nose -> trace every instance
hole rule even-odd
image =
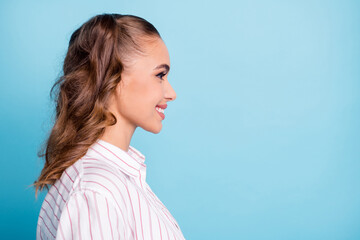
[[[176,98],[176,93],[174,89],[172,88],[171,84],[167,81],[166,80],[167,84],[167,85],[165,93],[165,98],[169,100],[167,101],[174,101]]]

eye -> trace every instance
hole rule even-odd
[[[156,75],[156,76],[160,78],[161,80],[165,80],[163,78],[166,74],[166,72],[162,72]]]

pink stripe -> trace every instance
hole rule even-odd
[[[103,235],[101,223],[100,218],[98,205],[96,196],[95,192],[93,192],[93,196],[95,201],[96,212],[99,220],[98,223],[99,223],[99,227],[101,235],[102,240],[103,239]]]
[[[62,238],[65,239],[62,227],[61,222],[59,222],[58,227],[60,231]]]
[[[153,200],[158,204],[156,205],[163,206],[161,207],[166,208],[157,198],[148,188],[148,192],[153,196]]]
[[[110,218],[109,209],[107,198],[106,200],[105,198],[107,207],[108,218],[110,226],[111,231],[112,239],[114,239],[113,234],[112,226]]]
[[[56,189],[58,193],[61,197],[64,202],[66,202],[63,197],[61,193],[59,191],[55,184],[53,185],[55,189]]]
[[[59,223],[59,219],[55,213],[53,208],[50,204],[46,199],[46,197],[44,200],[48,205],[51,209],[53,213],[53,215],[58,221]]]
[[[144,239],[143,228],[142,223],[143,219],[142,221],[141,209],[141,205],[140,198],[138,191],[135,189],[137,193],[138,197],[139,205],[140,221],[142,234],[142,238]]]
[[[140,159],[133,157],[131,154],[127,154],[133,159],[139,164],[143,167],[146,168],[146,165],[141,161],[144,161],[144,159],[139,156],[136,152],[132,151],[136,156],[137,154],[139,158],[142,158]]]
[[[142,189],[143,187],[141,178],[141,174],[139,169],[139,181],[141,185]]]
[[[175,225],[175,223],[171,220],[170,219],[168,216],[169,215],[165,212],[163,211],[165,210],[161,209],[164,214],[168,219],[171,223]]]
[[[91,163],[84,162],[84,165],[89,165],[83,168],[86,169],[100,169],[105,171],[109,173],[118,180],[127,188],[127,186],[118,175],[108,169],[100,167],[96,165],[94,166],[89,164],[93,164]],[[103,175],[100,175],[103,177],[113,183],[113,185],[117,186],[117,184],[116,184],[111,180]],[[91,173],[85,173],[85,175],[89,174]],[[117,188],[119,191],[119,192],[121,191]],[[125,204],[125,199],[124,202]]]
[[[56,206],[60,209],[61,209],[59,205],[57,203],[55,197],[51,194],[50,190],[48,193],[53,199]]]
[[[70,226],[71,228],[71,234],[73,240],[73,231],[71,217],[69,212],[68,205],[66,205],[67,212],[69,217]]]
[[[65,173],[71,181],[72,182],[74,183],[74,181],[67,172],[66,170],[64,171]]]
[[[91,167],[84,167],[84,169],[99,169],[103,170],[107,172],[117,179],[117,180],[123,184],[127,191],[130,199],[129,191],[127,187],[126,183],[123,182],[119,176],[105,168],[99,167],[89,166]],[[111,179],[99,173],[93,173],[89,172],[91,173],[84,173],[84,175],[96,175],[102,177],[106,179],[111,183],[113,184],[113,185],[117,190],[121,197],[125,206],[126,202],[123,196],[123,195],[118,187],[118,185]],[[113,199],[116,199],[111,190],[110,190],[104,186],[99,183],[96,183],[103,187],[112,195]],[[124,215],[118,202],[116,201],[115,201],[117,205],[121,212],[124,223],[125,224],[126,222],[124,216]],[[92,163],[83,162],[84,165],[87,165]],[[135,215],[134,218],[135,220]]]
[[[135,215],[134,211],[133,206],[130,195],[128,188],[126,188],[128,193],[129,198],[132,211],[134,219],[135,232],[136,238],[137,239],[138,239],[137,235],[137,231],[136,222]]]
[[[45,226],[51,235],[55,238],[55,237],[50,230],[47,225],[43,218],[39,215],[39,218],[41,218]]]
[[[116,183],[115,184],[112,180],[105,176],[99,173],[84,173],[84,175],[95,175],[100,176],[104,178],[113,184],[114,186],[118,191],[122,199],[124,204],[126,204],[126,202],[122,194],[121,193],[121,192]],[[105,188],[108,192],[112,194],[112,191],[107,188],[99,183],[98,184]],[[124,183],[119,179],[119,181],[123,183],[125,187],[126,189],[127,187],[125,183]],[[94,168],[92,167],[83,167],[86,168]],[[106,169],[98,168],[101,169],[106,171]],[[114,199],[117,199],[113,196],[115,195],[112,195]],[[107,171],[111,174],[113,174],[109,171]]]
[[[131,174],[131,173],[119,165],[115,162],[111,160],[108,158],[107,158],[102,154],[96,150],[92,148],[90,148],[99,154],[100,155],[107,160],[111,162],[117,166],[121,169],[123,169],[127,172],[129,172],[130,175],[134,176],[136,175]],[[130,167],[135,170],[137,170],[137,169],[133,167],[128,165],[128,164],[121,159],[119,158],[120,160]],[[115,153],[114,155],[116,156]]]
[[[129,156],[142,166],[145,167],[147,166],[141,162],[140,161],[129,154],[128,153]],[[137,155],[138,155],[135,151],[134,153]]]
[[[127,231],[128,230],[124,231],[124,239],[126,239],[126,234],[125,234]]]
[[[161,239],[162,239],[161,225],[160,224],[158,216],[157,217],[157,218],[159,226]]]
[[[148,207],[149,221],[150,227],[151,239],[153,239],[152,228],[151,218],[150,205],[148,200],[147,197],[144,197],[146,203]],[[139,194],[138,195],[139,197]]]
[[[169,240],[170,238],[167,228],[165,227],[166,232],[168,237]]]
[[[79,174],[79,172],[75,166],[74,167],[75,164],[72,165],[72,166],[77,174]]]
[[[160,206],[163,206],[165,210],[166,208],[161,202],[157,201],[157,197],[147,188],[148,192],[152,194],[154,197],[154,201],[158,202],[162,205]],[[160,207],[161,208],[157,208],[158,210],[161,209],[161,210],[168,219],[170,222],[174,224],[174,222],[170,220],[166,213],[162,210],[164,209]],[[170,238],[168,233],[167,229],[166,229],[168,237],[169,238]]]
[[[164,208],[160,208],[161,210],[171,223],[173,223],[176,227],[176,223],[172,220],[171,221],[167,213],[167,209],[158,199],[152,192],[148,190],[154,197],[154,200]],[[164,211],[165,209],[166,211]]]
[[[88,210],[88,215],[89,223],[89,227],[91,239],[93,239],[92,235],[91,222],[90,211],[89,207],[88,200],[85,193],[83,193],[83,194],[85,198]]]
[[[68,189],[63,183],[60,177],[59,180],[60,184],[61,183],[68,193],[70,192]]]
[[[110,150],[104,146],[99,143],[96,144],[98,144],[102,147],[104,148],[111,153],[117,158],[123,162],[130,167],[136,170],[138,169],[130,165],[126,162],[123,160],[118,156]],[[136,163],[138,163],[137,161]]]
[[[160,209],[159,212],[161,210],[166,217],[167,217],[170,222],[174,224],[175,223],[171,220],[169,218],[166,213],[166,212],[163,211],[163,208],[157,208]],[[166,227],[167,234],[169,239],[170,239],[170,237],[167,229]]]
[[[125,170],[126,171],[126,174],[127,172],[129,176],[130,175],[134,177],[138,176],[136,175],[135,175],[127,171],[126,170],[127,169],[125,169],[118,165],[114,162],[109,159],[106,159],[109,161],[113,163],[117,166],[122,170]],[[83,158],[83,160],[93,160],[97,162],[102,162],[101,160],[94,158]],[[106,158],[105,156],[102,157]]]
[[[173,233],[174,239],[176,240],[176,238],[174,232]]]
[[[42,207],[41,210],[43,210],[48,218],[50,222],[54,229],[57,229],[53,223],[51,219],[46,210]]]
[[[129,149],[139,157],[139,158],[144,159],[146,159],[144,157],[137,153],[133,147],[129,146]]]
[[[75,196],[76,208],[77,206],[78,221],[78,226],[79,230],[78,231],[79,235],[79,239],[82,239],[81,235],[81,231],[80,218],[80,211],[78,202],[77,197],[75,194],[74,198]]]
[[[148,206],[148,211],[149,219],[150,231],[151,239],[153,239],[152,226],[151,213],[149,204],[146,200],[146,202]]]
[[[154,198],[154,200],[162,206],[164,207],[162,209],[161,207],[157,209],[160,209],[167,218],[173,225],[177,226],[177,225],[174,221],[170,219],[166,211],[163,211],[168,209],[157,199],[157,197],[148,189],[147,189],[149,193],[151,193]]]
[[[84,164],[84,161],[88,160],[92,160],[97,162],[102,166],[104,165],[109,166],[109,164],[99,159],[95,158],[87,157],[83,157],[82,159]],[[105,158],[104,155],[103,157]],[[108,160],[110,161],[109,158]],[[114,161],[113,163],[115,164]]]
[[[155,196],[153,192],[148,188],[147,187],[148,192],[155,198]]]
[[[115,211],[116,215],[116,226],[119,226],[119,218],[117,213]],[[118,237],[120,240],[120,233],[119,228],[117,232],[118,233]]]
[[[93,181],[84,181],[82,182],[87,182],[97,184],[101,186],[107,190],[111,194],[114,199],[116,199],[111,191],[103,185],[97,182]],[[120,210],[121,213],[124,220],[124,222],[126,222],[124,216],[124,215],[121,208],[118,203],[117,201],[116,203],[117,205]],[[88,190],[91,191],[93,190]]]

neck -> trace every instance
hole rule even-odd
[[[127,152],[128,152],[129,147],[131,140],[132,137],[136,128],[137,127],[131,124],[125,119],[119,116],[116,116],[117,122],[115,125],[106,127],[105,130],[104,134],[99,138],[114,145]]]

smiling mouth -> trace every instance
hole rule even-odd
[[[158,113],[161,117],[163,119],[165,119],[164,111],[165,110],[159,107],[157,107],[155,108]]]
[[[163,109],[159,107],[154,108],[159,112],[164,113],[164,109]]]

